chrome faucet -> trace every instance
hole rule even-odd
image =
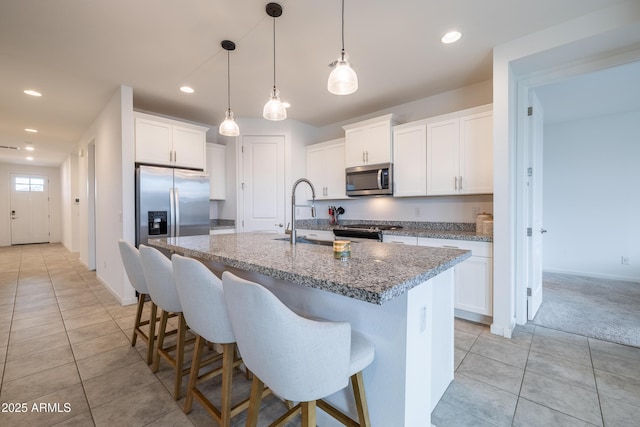
[[[299,178],[293,185],[291,199],[291,236],[290,240],[291,244],[295,245],[297,236],[295,215],[296,207],[311,207],[311,213],[312,217],[316,218],[315,199],[315,190],[313,185],[308,179],[304,178]],[[295,196],[296,189],[298,185],[303,182],[307,183],[310,187],[312,192],[312,205],[296,205]]]

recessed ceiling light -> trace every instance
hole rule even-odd
[[[27,89],[29,90],[24,90],[24,93],[31,96],[38,97],[42,96],[43,95],[39,92],[35,90]]]
[[[447,33],[441,38],[441,43],[448,44],[453,43],[457,41],[461,38],[462,34],[460,32],[456,31],[451,31]]]
[[[23,129],[27,132],[32,133],[37,133],[38,131],[37,129],[27,128]]]
[[[194,89],[188,86],[182,86],[181,88],[180,86],[180,91],[184,92],[182,93],[187,93],[189,94],[194,93]]]
[[[28,159],[26,160],[32,161],[33,159],[34,158],[30,156],[25,158]]]
[[[29,145],[25,147],[25,150],[29,151],[33,151],[36,149],[33,146]]]

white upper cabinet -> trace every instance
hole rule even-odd
[[[218,144],[207,143],[207,166],[206,170],[209,175],[210,185],[210,200],[226,200],[226,146]]]
[[[393,173],[394,185],[394,197],[426,196],[427,190],[426,123],[411,123],[409,124],[399,125],[394,127],[393,138],[393,149],[394,169]]]
[[[493,193],[493,118],[492,111],[484,111],[478,113],[462,115],[458,117],[450,117],[446,119],[427,122],[427,195],[486,194]]]
[[[350,167],[373,164],[386,163],[392,162],[392,127],[395,123],[393,120],[393,115],[389,114],[384,116],[344,126],[345,134],[345,166]]]
[[[313,184],[316,190],[316,199],[337,199],[346,198],[345,189],[345,147],[344,138],[333,140],[308,146],[306,150],[307,172],[307,177]]]
[[[135,112],[135,144],[136,162],[141,163],[198,169],[205,169],[206,150],[205,145],[207,128],[164,118]]]

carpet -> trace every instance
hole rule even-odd
[[[640,283],[620,281],[554,273],[543,273],[543,302],[537,314],[531,323],[550,328],[616,343],[640,347]]]

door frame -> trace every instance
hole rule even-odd
[[[516,192],[515,245],[515,308],[516,324],[523,325],[527,323],[527,275],[531,267],[527,249],[528,241],[526,233],[529,221],[528,192],[526,188],[527,174],[532,143],[526,122],[528,108],[531,104],[531,95],[537,88],[581,75],[634,62],[640,61],[640,50],[634,50],[606,57],[586,58],[584,62],[570,64],[560,67],[551,67],[544,70],[522,76],[516,80],[516,110],[515,159]]]

